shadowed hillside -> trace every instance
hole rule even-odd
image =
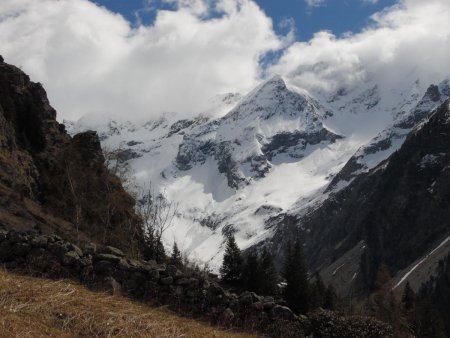
[[[104,159],[98,137],[95,132],[89,131],[70,137],[66,132],[64,126],[56,121],[56,112],[50,105],[46,93],[41,84],[31,82],[28,76],[18,68],[4,63],[0,56],[0,227],[22,230],[34,230],[46,233],[57,233],[65,237],[78,240],[88,237],[102,244],[113,244],[135,255],[140,237],[140,221],[134,211],[135,200],[122,188],[120,180],[109,172],[104,163]]]

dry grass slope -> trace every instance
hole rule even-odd
[[[90,291],[80,285],[67,281],[54,281],[16,275],[0,270],[0,337],[153,337],[200,337],[204,338],[241,337],[253,337],[250,335],[220,330],[190,319],[179,317],[162,308],[152,308],[123,298]]]

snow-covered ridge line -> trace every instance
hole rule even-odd
[[[394,290],[404,282],[405,282],[410,275],[422,264],[431,256],[448,242],[450,241],[450,236],[449,236],[434,249],[423,258],[408,271],[401,279],[391,290]]]

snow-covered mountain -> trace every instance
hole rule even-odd
[[[373,168],[378,164],[400,148],[410,131],[419,124],[424,122],[427,118],[430,112],[432,111],[450,97],[450,80],[446,79],[438,85],[430,85],[421,99],[414,108],[407,111],[401,110],[394,119],[393,123],[366,144],[363,145],[350,159],[339,175],[338,174],[328,188],[331,189],[342,180],[349,181],[354,177]]]
[[[91,128],[99,132],[104,147],[111,149],[119,148],[126,154],[138,186],[150,184],[172,201],[179,204],[178,214],[171,227],[163,235],[168,248],[175,240],[190,259],[208,263],[214,269],[220,265],[223,252],[224,235],[233,232],[240,247],[246,249],[272,237],[276,230],[276,216],[287,213],[298,213],[326,200],[331,190],[335,192],[348,184],[356,175],[375,166],[399,148],[410,130],[424,119],[431,108],[437,106],[449,96],[449,80],[425,90],[419,81],[412,81],[408,88],[381,88],[372,81],[368,80],[353,88],[342,88],[332,93],[320,91],[310,92],[290,85],[278,75],[262,84],[245,96],[230,94],[215,98],[210,109],[194,118],[183,118],[175,113],[166,113],[146,121],[107,120],[94,116],[87,116],[74,123],[66,123],[71,134]]]

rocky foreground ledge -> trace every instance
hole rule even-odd
[[[229,292],[202,272],[183,272],[173,265],[159,264],[153,261],[136,260],[127,258],[121,250],[110,246],[98,247],[94,243],[84,242],[78,246],[68,242],[56,235],[43,235],[0,230],[0,262],[8,269],[15,271],[48,277],[73,279],[91,287],[98,288],[154,304],[169,305],[173,310],[185,314],[208,319],[214,323],[224,326],[244,328],[262,332],[266,335],[280,337],[393,337],[392,329],[387,325],[371,318],[359,317],[342,317],[332,312],[320,310],[307,316],[297,316],[281,302],[277,302],[273,297],[263,297],[251,292],[237,294]]]

